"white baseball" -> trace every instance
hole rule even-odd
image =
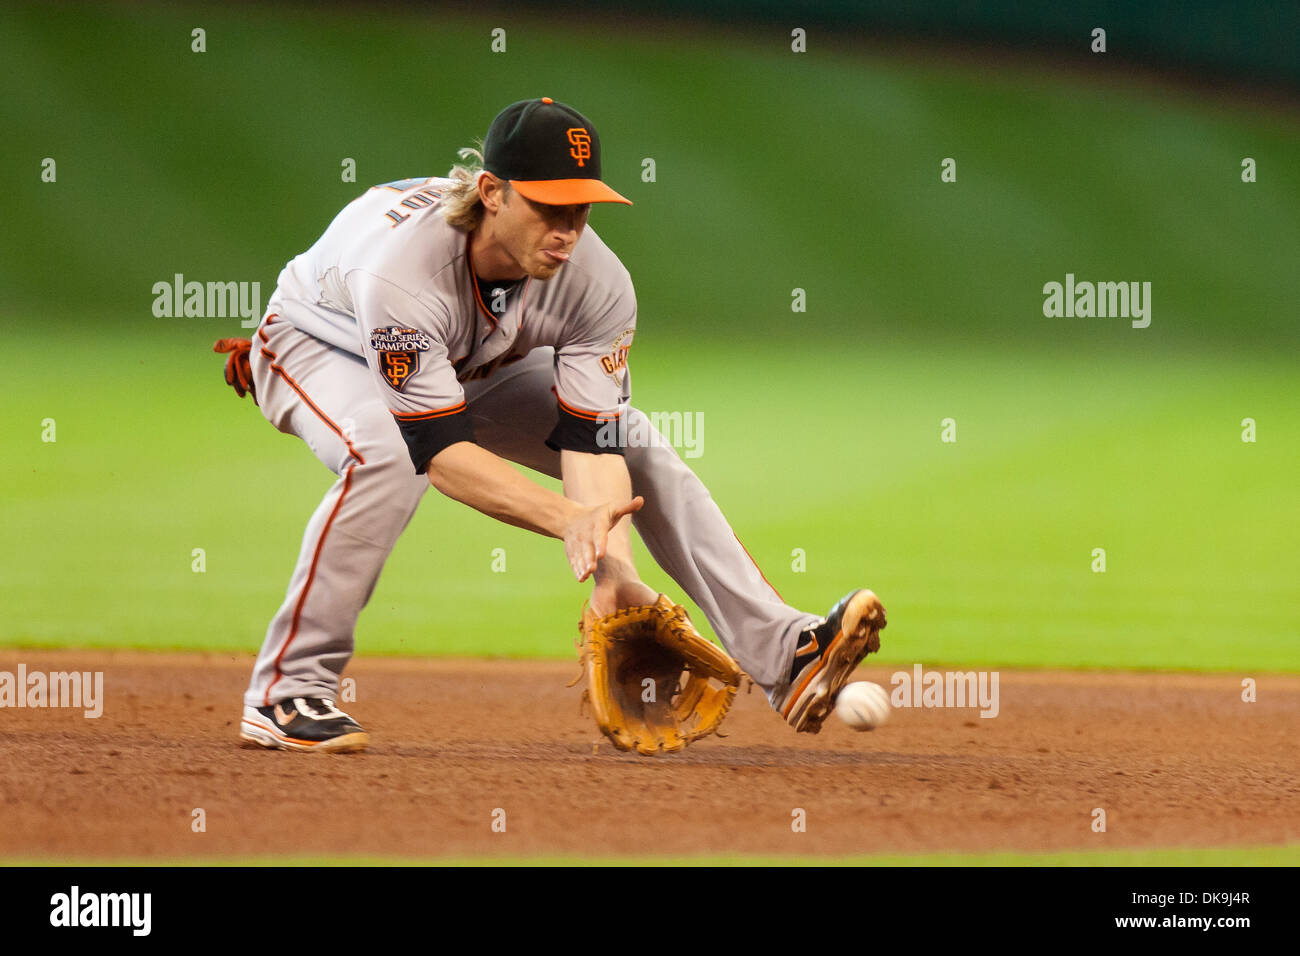
[[[876,683],[862,681],[848,684],[841,689],[836,702],[835,711],[839,718],[855,730],[862,731],[872,730],[888,721],[891,710],[888,692]]]

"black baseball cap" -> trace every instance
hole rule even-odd
[[[513,188],[528,199],[549,205],[566,205],[609,202],[632,204],[600,180],[600,144],[595,128],[583,115],[571,107],[544,97],[514,103],[500,112],[490,126],[484,144],[484,169],[509,182]]]

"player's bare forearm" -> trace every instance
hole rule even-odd
[[[499,456],[471,442],[458,442],[444,449],[431,460],[428,470],[429,482],[440,492],[485,514],[509,524],[552,537],[562,538],[565,529],[579,510],[576,503],[531,481]]]
[[[604,556],[608,531],[625,516],[641,506],[641,499],[628,500],[629,496],[582,503],[549,490],[530,480],[497,455],[471,442],[458,442],[442,450],[428,463],[429,482],[442,493],[496,519],[515,526],[562,540],[576,579],[583,581],[596,570],[598,561]]]
[[[615,454],[595,454],[564,450],[561,454],[561,467],[565,497],[581,504],[591,505],[604,501],[624,501],[631,498],[631,481],[623,457]],[[610,530],[604,555],[599,561],[595,572],[597,583],[608,577],[623,578],[636,578],[630,543],[630,517],[624,517]]]
[[[561,466],[565,496],[577,502],[590,505],[603,501],[625,501],[632,496],[631,481],[623,457],[615,454],[593,454],[565,450],[561,454]],[[594,575],[596,588],[592,603],[608,610],[636,603],[646,603],[647,596],[655,593],[641,583],[635,567],[630,540],[630,514],[623,517],[610,529],[604,556],[597,561]]]

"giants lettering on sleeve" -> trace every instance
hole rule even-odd
[[[634,334],[634,329],[626,329],[613,339],[611,346],[611,351],[600,358],[600,363],[603,371],[621,385],[622,378],[621,371],[627,367],[631,338]]]
[[[609,354],[601,357],[600,362],[603,369],[607,374],[613,375],[618,371],[626,367],[628,354],[630,346],[621,346]]]

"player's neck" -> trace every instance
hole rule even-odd
[[[485,223],[471,233],[469,247],[473,271],[477,278],[488,281],[504,281],[521,279],[527,274],[519,265],[492,236]]]

